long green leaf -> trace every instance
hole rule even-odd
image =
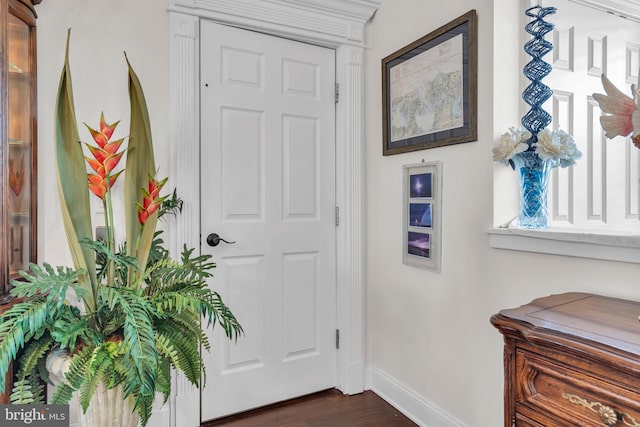
[[[64,66],[62,72],[58,90],[55,112],[55,153],[57,164],[57,178],[63,218],[69,246],[75,267],[87,271],[87,275],[79,279],[80,285],[91,292],[86,292],[83,299],[88,310],[92,312],[95,308],[96,273],[94,254],[88,249],[82,247],[79,240],[92,238],[92,229],[88,186],[84,155],[78,132],[74,106],[71,76],[69,64],[69,48],[70,30],[68,31]]]
[[[127,255],[137,258],[144,269],[153,239],[157,221],[157,211],[148,219],[144,228],[139,225],[136,203],[142,204],[142,188],[147,188],[150,175],[155,176],[155,165],[150,124],[146,102],[142,88],[138,78],[127,58],[127,62],[129,70],[130,125],[130,131],[126,163],[125,186],[125,211],[127,251]]]

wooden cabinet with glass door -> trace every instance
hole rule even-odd
[[[9,280],[19,278],[19,271],[28,269],[30,262],[36,262],[37,252],[36,228],[37,224],[37,157],[36,60],[36,6],[42,0],[0,0],[0,65],[3,71],[0,78],[0,197],[2,203],[0,207],[0,314],[12,304],[9,294],[11,287]],[[6,403],[8,393],[0,394],[0,403]]]
[[[3,71],[0,83],[2,102],[0,106],[0,134],[1,138],[0,159],[2,209],[0,209],[0,235],[1,239],[0,262],[0,302],[8,302],[9,280],[19,277],[18,271],[28,269],[29,263],[36,261],[37,249],[36,237],[37,215],[36,199],[37,157],[36,134],[37,130],[36,91],[36,13],[34,5],[41,2],[37,0],[0,0],[2,11],[2,39],[0,47],[0,54]]]

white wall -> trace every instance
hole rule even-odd
[[[445,3],[420,0],[388,0],[383,2],[366,31],[366,41],[370,48],[366,53],[366,194],[366,328],[367,364],[380,370],[466,425],[476,427],[494,427],[502,424],[502,338],[489,322],[490,316],[501,309],[521,305],[536,297],[568,291],[582,291],[640,299],[640,265],[609,262],[491,249],[484,230],[493,226],[493,165],[491,152],[495,137],[516,123],[519,98],[517,83],[504,69],[517,65],[517,53],[508,51],[508,43],[514,36],[508,28],[515,22],[507,13],[519,4],[512,0],[495,0],[496,52],[494,59],[494,0],[461,0]],[[394,51],[474,8],[478,14],[479,38],[479,92],[478,141],[434,149],[382,157],[380,60]],[[438,274],[402,265],[402,165],[418,162],[422,159],[443,161],[442,273]],[[497,173],[510,173],[503,166]]]
[[[493,165],[490,152],[495,136],[514,123],[519,95],[517,85],[504,70],[517,60],[502,48],[494,62],[493,0],[460,0],[445,3],[433,0],[385,0],[366,30],[366,117],[366,262],[367,362],[468,426],[494,427],[502,424],[502,338],[489,322],[489,317],[500,309],[520,305],[536,297],[566,291],[584,291],[640,299],[639,265],[496,250],[490,248],[484,230],[493,225]],[[55,264],[70,263],[59,212],[52,155],[53,107],[63,58],[66,29],[72,27],[71,60],[78,121],[95,125],[102,109],[109,120],[123,119],[120,135],[126,135],[128,112],[125,63],[121,52],[125,49],[143,84],[149,107],[160,174],[168,174],[168,19],[165,0],[46,0],[38,7],[39,137],[39,258]],[[473,8],[479,12],[479,141],[387,157],[381,155],[381,94],[380,59]],[[422,160],[443,160],[442,273],[436,274],[402,265],[402,165]],[[496,0],[496,16],[502,18],[517,1]],[[495,43],[505,43],[509,18],[497,19],[500,31]]]

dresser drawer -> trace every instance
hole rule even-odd
[[[526,417],[525,417],[521,414],[516,414],[515,419],[515,427],[545,427],[544,425],[534,421]]]
[[[640,403],[637,396],[633,391],[612,384],[591,372],[585,372],[570,368],[571,365],[559,364],[547,357],[519,348],[516,352],[516,412],[547,425],[543,420],[553,418],[570,426],[582,426],[589,427],[613,425],[624,426],[640,426]],[[580,366],[583,362],[577,359],[574,366]],[[608,418],[610,423],[603,421]]]

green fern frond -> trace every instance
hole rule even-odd
[[[31,389],[31,383],[27,380],[21,380],[14,383],[12,392],[10,396],[10,400],[11,404],[33,404],[35,399],[34,400],[34,395]]]
[[[108,344],[106,344],[96,347],[92,353],[87,367],[87,371],[83,381],[79,389],[79,401],[85,413],[94,394],[96,389],[101,382],[108,384],[111,379],[111,374],[114,369],[114,364],[109,351],[104,347]]]
[[[150,294],[156,293],[159,289],[172,290],[178,290],[185,286],[189,286],[195,284],[206,286],[206,279],[212,276],[210,272],[216,265],[210,261],[211,256],[207,255],[193,256],[194,249],[187,249],[185,244],[181,256],[181,262],[174,261],[170,264],[149,265],[150,276],[146,279],[150,286]]]
[[[172,344],[169,339],[162,334],[156,333],[156,343],[158,354],[163,357],[169,360],[170,364],[174,367],[179,366],[180,362],[178,355],[178,353],[174,348]]]
[[[158,340],[162,346],[164,354],[163,355],[169,358],[175,368],[182,371],[190,382],[196,385],[199,383],[202,362],[197,341],[188,336],[183,334],[178,330],[172,329],[168,322],[156,326],[158,336]]]
[[[152,302],[156,304],[157,309],[160,313],[171,312],[181,313],[184,310],[188,310],[195,313],[199,313],[200,302],[196,299],[194,299],[180,292],[174,291],[166,291],[152,297]]]
[[[154,394],[144,394],[136,397],[135,405],[134,406],[138,413],[140,417],[140,421],[142,426],[146,426],[151,416],[152,412],[154,398]]]
[[[72,354],[71,360],[69,365],[69,369],[65,374],[66,382],[74,391],[79,389],[87,373],[88,367],[91,361],[91,357],[93,352],[93,347],[85,346],[77,352]]]
[[[185,309],[189,309],[205,317],[208,323],[207,326],[214,326],[219,323],[223,329],[227,337],[237,339],[243,332],[242,327],[230,309],[223,301],[219,294],[210,290],[204,282],[175,282],[168,286],[156,288],[156,294],[150,296],[160,312],[166,312],[175,311],[179,313]]]
[[[158,266],[156,272],[152,277],[162,278],[161,284],[159,279],[150,286],[149,292],[161,296],[156,298],[163,300],[160,308],[166,310],[181,310],[187,307],[195,310],[206,318],[209,326],[215,326],[216,322],[222,327],[227,337],[237,339],[243,332],[242,327],[231,311],[224,303],[219,294],[210,290],[206,282],[207,277],[211,277],[210,271],[216,265],[210,261],[210,255],[193,256],[194,249],[187,249],[185,244],[181,256],[181,264],[163,265]],[[177,293],[173,296],[171,292]]]
[[[157,322],[165,323],[171,328],[177,331],[199,343],[209,352],[211,348],[210,343],[208,338],[201,326],[200,316],[196,313],[191,311],[184,311],[180,313],[172,311],[168,311],[163,314],[163,318]]]
[[[73,394],[76,390],[67,383],[63,383],[58,385],[51,399],[51,404],[66,404],[73,398]]]
[[[153,393],[156,373],[157,356],[155,344],[155,339],[152,322],[152,317],[155,313],[151,304],[141,295],[141,291],[125,288],[118,288],[103,286],[100,292],[105,294],[103,300],[111,302],[111,308],[118,304],[125,316],[124,330],[124,340],[121,345],[125,350],[125,356],[135,369],[139,380],[139,386],[140,394]]]
[[[20,303],[14,305],[0,317],[0,390],[5,391],[5,377],[11,361],[15,359],[19,350],[43,327],[48,314],[50,310],[50,305],[44,300],[40,298]]]
[[[11,404],[40,404],[44,403],[44,386],[39,381],[38,376],[32,375],[27,378],[15,381],[14,383],[12,392],[9,397]]]
[[[38,365],[40,361],[44,359],[54,342],[51,336],[47,334],[37,340],[30,342],[23,351],[19,360],[19,368],[16,374],[17,381],[25,380],[30,375],[38,376]]]
[[[169,398],[171,391],[171,365],[169,359],[162,357],[164,358],[159,358],[158,370],[157,381],[157,391],[163,394],[163,404],[167,402]]]
[[[130,396],[136,396],[140,387],[140,380],[137,371],[131,368],[131,364],[127,358],[117,358],[115,361],[115,369],[117,378],[119,378],[119,382],[115,382],[123,387],[124,397],[127,398]]]
[[[53,343],[51,336],[47,334],[37,340],[33,341],[26,345],[19,361],[19,368],[16,374],[16,378],[10,398],[12,403],[17,404],[30,404],[44,401],[44,388],[39,381],[39,373],[38,366],[41,360],[43,360]]]
[[[214,326],[218,324],[222,327],[227,337],[237,340],[239,336],[243,333],[242,327],[228,306],[223,301],[219,294],[209,289],[192,287],[185,291],[187,295],[200,303],[198,312],[206,318],[208,323],[207,326]]]
[[[33,404],[46,404],[45,393],[45,385],[42,383],[37,375],[31,375],[30,379],[33,396]]]
[[[33,341],[28,345],[26,346],[19,360],[20,366],[17,374],[18,380],[24,379],[27,375],[29,373],[37,369],[38,362],[44,357],[53,344],[53,340],[50,335],[46,335],[37,341]]]
[[[178,334],[164,333],[158,333],[156,341],[158,346],[158,350],[161,355],[165,357],[176,370],[182,371],[192,384],[198,386],[203,367],[202,360],[197,350],[192,347],[192,344],[188,343],[181,339]]]

